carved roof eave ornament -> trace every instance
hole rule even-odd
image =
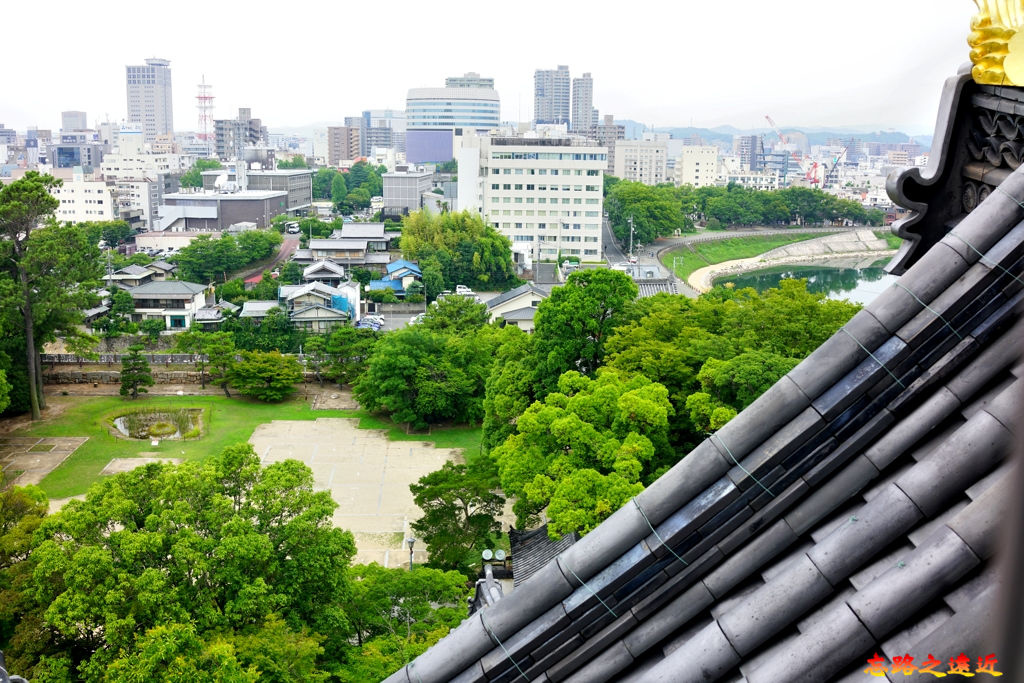
[[[930,205],[936,200],[940,202],[949,200],[947,188],[953,172],[951,161],[953,155],[954,135],[958,117],[967,117],[971,109],[969,98],[971,81],[971,64],[963,64],[955,77],[948,78],[943,86],[928,164],[925,168],[916,167],[894,171],[887,177],[886,192],[895,204],[913,211],[909,216],[893,223],[891,231],[904,240],[897,253],[885,268],[890,273],[900,276],[948,231],[943,221],[930,211]]]
[[[914,168],[895,172],[887,178],[886,189],[893,203],[913,211],[909,216],[894,223],[891,231],[905,241],[886,269],[891,273],[901,275],[949,231],[1013,170],[1023,162],[1020,124],[1024,119],[1024,79],[1024,9],[1024,0],[974,0],[979,12],[972,18],[968,39],[970,62],[959,69],[957,76],[947,80],[944,86],[928,165],[924,169]],[[992,132],[999,117],[1010,117],[1010,128],[1018,128],[1007,140]],[[989,130],[979,132],[978,124],[982,117],[988,117]],[[1008,146],[1011,151],[1004,160],[999,159]]]

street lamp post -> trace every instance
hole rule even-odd
[[[416,539],[413,537],[409,537],[405,540],[409,548],[409,569],[412,570],[413,566],[413,549]]]

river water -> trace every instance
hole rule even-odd
[[[808,290],[812,292],[824,292],[831,299],[846,299],[863,305],[867,304],[896,281],[897,277],[886,273],[882,267],[890,259],[886,258],[877,262],[870,267],[861,269],[849,268],[833,268],[817,265],[795,266],[779,266],[767,269],[754,271],[738,275],[725,276],[714,281],[715,286],[731,282],[738,288],[751,287],[760,292],[777,286],[783,278],[805,278],[808,282]]]

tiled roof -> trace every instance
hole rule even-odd
[[[399,259],[387,264],[386,268],[386,272],[390,274],[402,269],[407,269],[417,274],[421,273],[420,267],[416,263],[403,259]]]
[[[131,277],[138,277],[152,274],[152,271],[146,267],[134,264],[130,264],[114,272],[113,275],[116,276],[121,275]]]
[[[550,562],[553,558],[576,542],[579,538],[576,533],[566,534],[556,541],[550,539],[548,535],[548,528],[546,524],[536,529],[523,531],[512,528],[509,532],[510,546],[514,585],[517,587]]]
[[[946,174],[943,165],[956,156],[941,145],[967,138],[960,124],[974,116],[949,117],[954,135],[937,134],[930,174],[917,174],[916,215],[895,229],[906,235],[934,218],[936,231],[921,239],[927,251],[902,250],[896,263],[910,266],[903,276],[768,391],[597,528],[549,562],[510,595],[476,613],[388,681],[482,681],[779,681],[864,680],[867,657],[935,654],[941,658],[994,652],[985,634],[999,602],[1000,584],[992,557],[1001,538],[999,523],[1017,492],[1006,459],[1021,436],[1020,406],[1024,404],[1024,320],[1024,168],[1003,175],[1000,188],[965,216],[948,202],[965,196],[942,183],[963,183],[959,170]],[[930,183],[935,185],[933,207],[920,199]]]
[[[192,296],[207,289],[205,285],[185,281],[168,280],[164,281],[153,281],[128,289],[129,293],[134,297],[169,296],[181,296],[183,295]]]
[[[333,275],[344,276],[344,267],[337,264],[332,261],[324,260],[320,260],[303,269],[303,277],[307,278],[319,272],[327,271]]]
[[[532,292],[541,297],[546,298],[550,295],[546,292],[531,283],[527,283],[502,293],[490,299],[486,303],[488,308],[492,308],[524,294]]]
[[[517,309],[500,314],[501,318],[507,321],[532,320],[536,317],[537,308],[533,307],[525,307]]]
[[[343,239],[363,239],[379,241],[385,239],[385,231],[383,223],[345,223],[341,229],[333,232],[332,237],[336,234]]]
[[[239,317],[265,317],[270,309],[280,306],[277,300],[251,300],[244,302]]]

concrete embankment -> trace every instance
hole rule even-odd
[[[837,267],[865,267],[879,258],[896,253],[888,247],[886,240],[877,237],[873,231],[864,229],[829,235],[778,247],[754,257],[723,262],[696,270],[689,276],[687,283],[701,293],[711,290],[714,280],[726,275],[733,275],[783,265],[812,264],[828,264]]]

